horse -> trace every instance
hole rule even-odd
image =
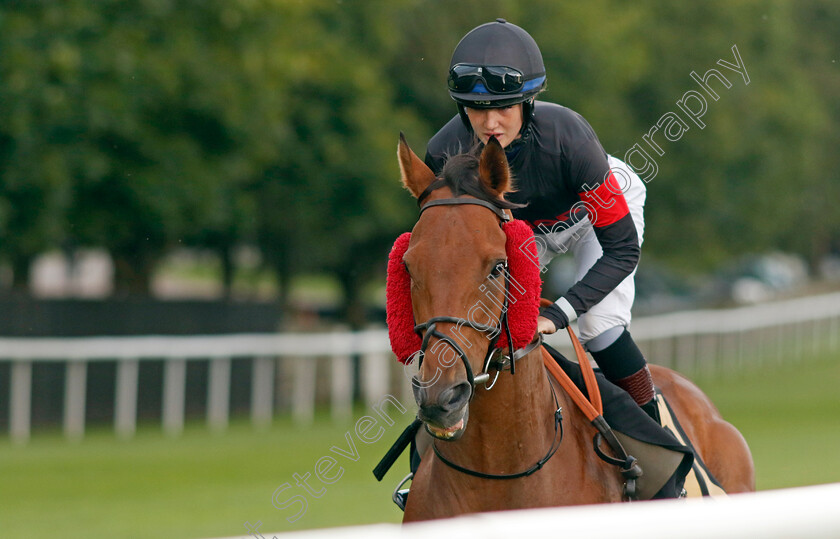
[[[546,375],[536,330],[536,314],[530,313],[532,332],[507,368],[497,364],[493,386],[487,385],[487,361],[500,334],[512,352],[515,340],[505,317],[509,306],[506,291],[512,284],[506,265],[510,253],[503,224],[511,219],[511,204],[503,197],[515,187],[503,149],[493,138],[481,149],[451,157],[448,177],[438,178],[411,149],[401,133],[397,151],[402,185],[416,198],[422,210],[401,258],[409,279],[411,310],[423,351],[420,365],[412,383],[420,421],[434,438],[422,453],[404,512],[404,522],[444,518],[468,513],[623,501],[623,479],[614,466],[599,458],[592,449],[593,427],[571,398]],[[749,448],[740,432],[724,420],[709,398],[688,379],[668,369],[651,364],[652,375],[705,464],[728,494],[754,490],[754,470]],[[481,304],[487,323],[476,323],[476,306]]]

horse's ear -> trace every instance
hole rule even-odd
[[[419,197],[425,190],[435,179],[434,172],[411,150],[406,141],[403,133],[400,133],[400,139],[397,152],[401,173],[401,180],[404,187],[410,191],[415,198]]]
[[[495,137],[491,137],[485,146],[481,154],[479,162],[479,172],[481,179],[490,190],[500,196],[512,190],[512,183],[510,171],[507,159],[504,151],[500,144]]]

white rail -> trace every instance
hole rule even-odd
[[[335,420],[346,420],[352,415],[353,357],[361,357],[360,382],[366,402],[374,403],[387,394],[398,394],[411,401],[410,385],[391,355],[386,329],[364,331],[304,334],[249,334],[175,337],[169,336],[66,338],[0,338],[0,363],[10,361],[9,432],[13,440],[24,443],[31,434],[32,364],[48,361],[66,364],[63,416],[64,431],[69,438],[80,438],[84,434],[87,369],[88,362],[113,361],[117,363],[114,422],[117,435],[130,438],[136,430],[138,384],[141,361],[165,360],[162,405],[162,428],[175,436],[183,430],[187,361],[208,361],[207,423],[211,429],[224,429],[228,422],[232,361],[252,361],[251,414],[254,423],[262,426],[273,418],[278,393],[285,389],[290,396],[291,414],[297,422],[306,423],[313,419],[320,371],[328,370],[331,410]],[[792,360],[837,350],[840,343],[840,293],[728,310],[683,312],[634,320],[631,331],[651,362],[667,365],[690,374],[742,368],[759,362]],[[562,333],[549,337],[548,342],[562,349],[568,346]]]
[[[410,525],[386,524],[275,534],[264,532],[230,539],[241,539],[257,537],[291,539],[382,539],[398,537],[402,539],[426,539],[430,537],[480,537],[484,539],[506,539],[510,537],[531,537],[556,536],[593,539],[611,539],[617,536],[630,539],[670,539],[676,537],[684,539],[742,539],[748,537],[767,539],[835,539],[840,536],[840,513],[835,509],[840,495],[840,483],[737,495],[713,500],[703,499],[674,500],[485,513]]]

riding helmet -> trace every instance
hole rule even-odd
[[[523,28],[499,18],[492,22],[478,26],[465,35],[455,48],[450,63],[449,91],[451,96],[459,105],[474,108],[498,108],[527,102],[545,87],[546,74],[541,53],[535,41]],[[522,88],[515,92],[494,93],[487,81],[479,81],[472,87],[457,88],[453,83],[453,75],[463,66],[496,67],[510,68],[521,74]]]

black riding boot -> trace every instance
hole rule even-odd
[[[651,375],[644,357],[626,328],[619,337],[611,344],[602,350],[590,352],[604,374],[606,378],[626,391],[633,399],[648,415],[661,424],[656,410],[655,391]]]

